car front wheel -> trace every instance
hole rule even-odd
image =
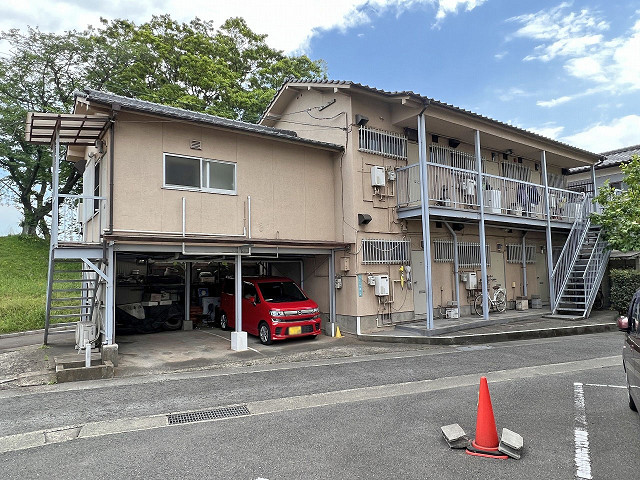
[[[263,345],[271,345],[272,343],[271,332],[269,327],[267,323],[266,322],[262,322],[259,327],[259,336],[260,340]]]

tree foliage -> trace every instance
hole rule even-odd
[[[623,251],[640,250],[640,156],[634,155],[629,163],[621,165],[621,169],[624,175],[623,181],[627,185],[627,189],[623,191],[616,191],[607,183],[601,188],[594,200],[602,206],[602,213],[592,215],[592,221],[601,226],[603,233],[611,248]]]
[[[196,18],[187,23],[177,22],[166,14],[139,25],[127,20],[102,21],[101,25],[81,32],[73,31],[60,34],[47,33],[30,28],[25,32],[14,30],[0,33],[0,37],[10,48],[10,53],[0,59],[0,201],[17,203],[24,215],[23,233],[35,235],[37,227],[45,236],[49,232],[45,219],[51,210],[51,148],[27,144],[23,138],[27,111],[70,112],[74,101],[74,91],[85,86],[154,102],[251,122],[256,122],[278,87],[288,77],[326,77],[323,61],[312,61],[306,56],[289,56],[266,45],[266,36],[253,32],[242,18],[230,18],[218,28],[211,22]],[[61,193],[73,193],[79,189],[80,174],[63,161],[60,177]]]

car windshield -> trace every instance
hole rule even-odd
[[[303,301],[308,299],[294,282],[289,282],[283,281],[281,282],[269,282],[259,283],[258,285],[263,297],[266,302],[278,303],[298,301]]]

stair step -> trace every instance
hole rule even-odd
[[[73,292],[88,291],[92,291],[95,289],[91,288],[73,288],[71,289],[53,289],[50,291],[55,292]]]
[[[54,314],[49,316],[51,317],[59,318],[78,317],[86,317],[90,315],[89,313],[77,313],[75,314]]]
[[[52,306],[51,305],[50,310],[65,310],[74,309],[89,308],[92,306],[90,305],[71,305],[69,306]]]
[[[95,270],[91,269],[71,270],[67,270],[61,269],[63,270],[54,270],[54,273],[96,273]]]
[[[82,279],[84,278],[70,279],[60,279],[54,278],[53,281],[55,283],[60,283],[81,282],[95,282],[95,279],[90,278]]]
[[[60,298],[51,298],[50,301],[69,301],[84,300],[88,298],[89,297],[62,297]]]

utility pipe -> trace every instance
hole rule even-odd
[[[454,260],[454,281],[455,293],[458,311],[459,313],[461,308],[460,304],[459,283],[459,267],[458,248],[458,244],[457,235],[451,227],[448,222],[443,222],[444,224],[451,234],[453,238]]]
[[[595,169],[595,165],[592,165],[591,168],[591,174],[593,186],[593,196],[597,195],[598,191],[596,180]]]
[[[522,236],[522,257],[523,279],[523,294],[526,298],[528,294],[527,291],[527,283],[526,250],[526,243],[525,238],[528,231],[523,231]]]

